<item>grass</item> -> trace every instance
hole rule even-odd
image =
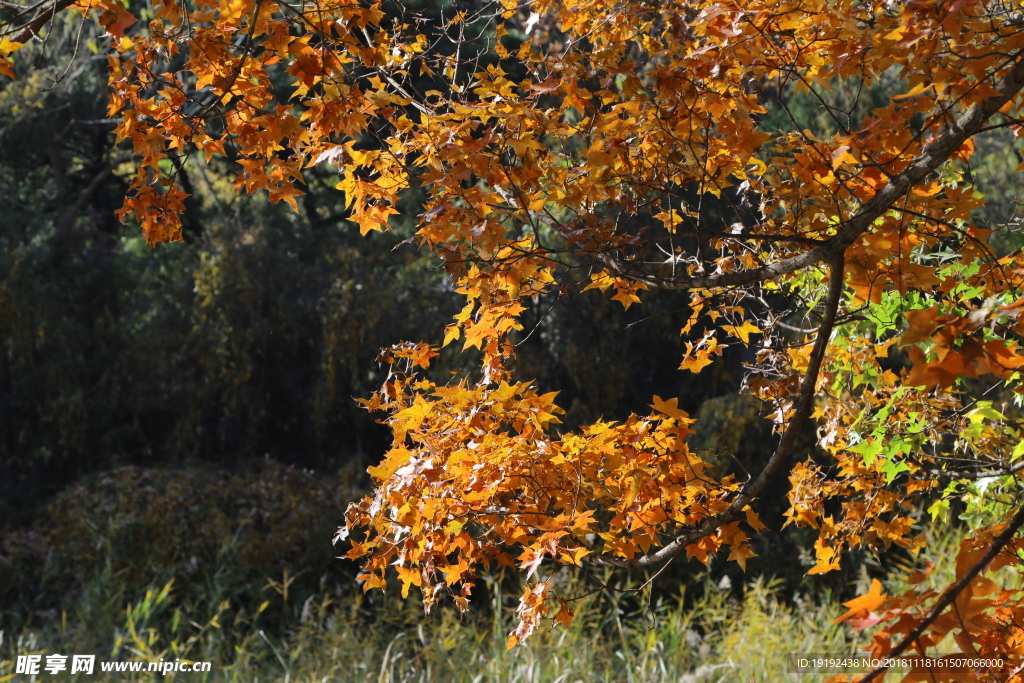
[[[135,508],[121,500],[116,510],[96,512],[98,500],[80,491],[57,503],[45,523],[53,527],[45,542],[31,532],[21,535],[10,557],[23,558],[22,568],[5,570],[21,587],[13,600],[24,608],[0,610],[0,682],[28,679],[13,672],[18,654],[96,654],[98,661],[172,661],[176,659],[213,662],[210,673],[146,674],[104,673],[76,677],[82,681],[130,680],[338,682],[573,682],[586,681],[702,683],[790,681],[822,682],[823,674],[789,674],[787,656],[792,653],[852,653],[868,638],[831,623],[844,609],[830,593],[791,596],[780,581],[758,576],[735,588],[691,577],[672,593],[664,584],[639,594],[615,589],[628,580],[608,570],[595,576],[610,588],[596,591],[594,579],[565,569],[551,578],[561,596],[584,596],[571,603],[576,616],[570,628],[546,624],[523,646],[505,650],[522,587],[510,576],[484,576],[478,583],[469,613],[461,615],[448,605],[424,616],[418,599],[401,600],[396,587],[364,595],[335,560],[319,565],[320,550],[309,550],[300,533],[322,535],[310,521],[333,513],[337,502],[324,495],[321,509],[312,505],[315,482],[304,476],[269,469],[264,478],[226,479],[204,493],[197,517],[218,520],[218,536],[195,530],[191,547],[175,549],[166,542],[174,536],[160,525],[197,525],[159,492],[167,490],[177,496],[192,485],[175,474],[164,477],[125,470],[128,482],[149,492]],[[934,525],[927,551],[936,564],[926,583],[938,586],[949,583],[961,531]],[[271,522],[256,528],[249,512],[255,506],[269,513]],[[891,593],[906,590],[896,571],[886,584]],[[79,527],[60,527],[81,522],[96,533],[83,541]],[[288,495],[266,493],[265,481],[271,481]],[[287,531],[288,543],[260,535]],[[868,586],[867,569],[862,566],[860,593]],[[284,555],[276,565],[264,548]],[[81,559],[77,576],[67,559]],[[299,516],[294,511],[302,501],[310,508]],[[26,571],[42,576],[34,585]],[[162,539],[158,545],[146,545],[147,538]]]
[[[627,593],[600,591],[574,602],[575,620],[570,628],[542,626],[526,646],[505,650],[516,602],[495,578],[480,583],[489,595],[465,618],[447,606],[425,617],[416,600],[403,601],[392,591],[383,596],[324,589],[299,596],[286,590],[289,577],[267,582],[263,592],[271,594],[253,610],[218,599],[215,581],[208,582],[213,595],[189,603],[177,598],[173,582],[150,589],[120,610],[115,577],[98,576],[61,617],[38,631],[25,631],[1,644],[0,682],[13,678],[13,661],[17,654],[96,653],[99,660],[172,660],[177,658],[213,662],[211,674],[144,674],[134,679],[123,673],[78,677],[83,680],[281,681],[365,681],[369,682],[456,681],[569,682],[580,681],[820,681],[821,676],[786,676],[787,652],[849,652],[845,628],[830,624],[840,608],[804,600],[790,607],[778,597],[779,585],[763,579],[752,580],[738,600],[731,591],[708,583],[700,595],[688,601],[682,594],[649,602]],[[566,594],[588,590],[577,574],[555,577]],[[212,574],[231,572],[230,567],[215,567]],[[269,613],[287,622],[271,624]]]

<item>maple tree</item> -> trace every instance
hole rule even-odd
[[[115,0],[47,0],[9,13],[0,35],[0,70],[14,78],[17,48],[38,36],[54,13],[67,8],[98,19],[109,35],[110,116],[136,156],[121,218],[136,220],[150,244],[181,238],[181,166],[193,155],[230,157],[238,168],[236,187],[295,205],[307,166],[332,167],[361,231],[387,230],[400,196],[423,195],[414,240],[438,255],[466,303],[442,339],[479,352],[478,372],[443,384],[424,374],[439,350],[423,343],[400,344],[382,354],[389,378],[365,407],[386,413],[394,445],[372,473],[376,491],[350,509],[338,539],[351,538],[350,558],[364,560],[364,588],[382,587],[393,570],[406,593],[418,586],[427,609],[445,595],[465,610],[479,569],[504,565],[523,571],[526,584],[510,646],[525,640],[544,617],[571,623],[572,603],[545,578],[554,566],[655,567],[682,555],[708,562],[721,553],[744,567],[761,524],[757,500],[773,477],[789,476],[788,523],[817,529],[813,575],[836,570],[846,547],[921,549],[919,509],[941,519],[955,500],[985,524],[961,550],[957,581],[945,592],[884,596],[879,586],[851,603],[846,617],[859,629],[884,624],[872,644],[875,655],[933,648],[951,633],[961,651],[1024,655],[1019,591],[1000,587],[984,574],[1021,565],[1019,478],[1024,462],[1019,421],[986,395],[1021,395],[1024,264],[1018,251],[991,249],[991,231],[971,218],[982,202],[969,171],[975,136],[1001,126],[1020,132],[1024,82],[1024,11],[1015,3],[971,0],[752,0],[672,2],[571,0],[427,6],[366,1],[158,0],[133,12]],[[686,444],[694,423],[674,397],[651,397],[651,412],[560,431],[557,392],[513,376],[524,311],[595,289],[630,308],[652,289],[676,290],[691,311],[681,369],[699,374],[731,345],[751,349],[746,388],[765,405],[779,438],[763,469],[745,478],[714,476],[708,462]],[[832,123],[829,132],[763,126],[769,110],[787,112],[783,91],[813,96]],[[886,89],[887,103],[868,112],[834,105],[829,95],[841,86]],[[813,419],[823,457],[794,452],[799,431]],[[1013,681],[1019,673],[956,674]]]

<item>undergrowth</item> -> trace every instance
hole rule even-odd
[[[592,574],[564,571],[552,577],[562,595],[576,595],[572,627],[544,625],[525,645],[505,650],[522,587],[511,574],[480,577],[469,613],[461,615],[448,604],[425,616],[418,599],[401,600],[397,585],[364,595],[343,560],[322,564],[324,551],[302,539],[330,537],[313,519],[341,514],[339,497],[318,493],[318,484],[305,474],[270,466],[261,473],[229,476],[190,496],[190,509],[175,507],[165,496],[179,496],[186,482],[180,474],[125,470],[55,502],[41,519],[48,532],[23,531],[5,536],[7,602],[0,614],[0,682],[29,679],[14,673],[18,654],[96,654],[96,673],[76,676],[81,682],[108,680],[346,682],[466,681],[557,682],[593,681],[714,683],[823,680],[823,674],[790,674],[788,656],[797,653],[854,653],[868,638],[832,621],[845,610],[828,590],[793,596],[780,581],[758,576],[736,585],[691,577],[672,592],[663,585],[636,593],[621,588],[643,583],[606,570]],[[926,554],[937,562],[925,582],[937,587],[950,581],[960,531],[934,525]],[[210,673],[129,674],[100,672],[100,661],[211,661]],[[116,491],[118,481],[148,492],[134,503],[98,504]],[[177,544],[167,527],[194,528],[193,535]],[[905,588],[895,571],[886,586],[898,592]],[[870,581],[866,565],[857,582],[862,593]],[[218,531],[204,535],[203,523]],[[65,672],[59,679],[77,680]]]
[[[191,604],[176,598],[173,582],[148,590],[114,617],[108,577],[100,577],[60,619],[45,628],[5,638],[1,646],[0,681],[13,679],[13,661],[18,654],[97,653],[97,660],[188,660],[213,662],[211,674],[144,674],[137,680],[228,681],[514,681],[521,682],[558,681],[743,681],[820,680],[820,676],[786,677],[788,652],[849,652],[845,629],[831,624],[838,608],[804,601],[792,608],[776,597],[777,585],[759,578],[746,586],[742,599],[712,584],[687,607],[683,595],[646,604],[627,593],[600,591],[576,601],[573,626],[543,628],[524,646],[505,650],[515,608],[497,580],[488,580],[490,609],[477,608],[464,619],[448,605],[425,617],[415,600],[402,601],[393,590],[373,605],[361,593],[292,595],[285,589],[289,576],[268,583],[272,597],[253,610],[210,599]],[[265,615],[272,601],[288,618],[288,627],[281,636],[269,635]],[[102,674],[98,672],[78,680],[133,680],[122,673]],[[587,589],[576,576],[562,579],[581,591]]]

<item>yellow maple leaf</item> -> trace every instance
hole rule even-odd
[[[701,349],[694,355],[687,354],[680,366],[680,369],[689,370],[695,374],[699,374],[702,369],[713,362],[707,350]]]
[[[760,328],[748,321],[744,321],[743,325],[739,326],[729,325],[723,325],[722,329],[727,333],[742,340],[743,344],[748,344],[750,335],[761,332]]]
[[[731,561],[735,560],[740,566],[743,571],[746,571],[746,560],[757,555],[746,543],[740,543],[732,547],[727,560]]]
[[[6,37],[0,38],[0,52],[8,54],[13,52],[22,47],[24,43],[13,41]]]
[[[885,603],[886,597],[882,592],[882,588],[881,584],[877,579],[873,579],[869,592],[850,601],[844,602],[844,606],[849,607],[848,611],[833,621],[835,625],[851,617],[863,615],[876,609]]]
[[[447,346],[450,342],[459,338],[460,334],[460,330],[458,324],[452,324],[447,326],[445,335],[444,340],[442,346]]]
[[[603,292],[615,283],[615,279],[602,270],[601,272],[591,275],[590,281],[582,291],[587,291],[596,288]]]
[[[636,294],[634,288],[618,288],[616,294],[611,298],[622,303],[625,309],[627,309],[634,303],[639,303],[640,299]]]
[[[826,573],[840,568],[837,561],[836,552],[833,548],[823,545],[820,540],[815,544],[817,563],[812,569],[808,571],[808,575],[813,575]]]
[[[664,401],[660,396],[655,395],[651,406],[657,411],[671,417],[683,420],[688,420],[689,416],[686,412],[678,408],[678,398],[674,397]]]
[[[563,598],[558,598],[558,602],[560,603],[560,608],[554,618],[557,622],[566,627],[570,627],[573,621],[574,613]]]
[[[748,507],[745,511],[746,520],[749,526],[756,532],[758,532],[766,528],[764,524],[759,519],[759,515]]]

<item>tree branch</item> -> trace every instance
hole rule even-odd
[[[794,256],[760,267],[710,275],[681,278],[661,277],[649,273],[631,264],[612,258],[601,259],[619,276],[629,278],[655,288],[680,290],[687,289],[706,289],[743,286],[775,278],[819,263],[828,262],[855,242],[858,237],[870,229],[876,219],[885,214],[899,198],[907,194],[911,188],[923,181],[944,161],[969,138],[979,132],[986,121],[994,115],[1024,87],[1024,53],[1018,52],[1014,57],[1016,64],[994,85],[998,94],[970,107],[953,123],[944,135],[924,147],[920,154],[904,171],[891,178],[889,182],[862,206],[859,213],[843,223],[838,232],[823,245]]]
[[[1012,475],[1024,469],[1024,460],[1022,460],[1011,466],[1004,465],[995,469],[971,471],[958,471],[930,469],[926,471],[933,477],[948,477],[952,479],[974,480]]]
[[[0,36],[4,36],[16,43],[26,43],[38,34],[46,24],[58,13],[74,4],[75,0],[53,0],[45,5],[38,8],[30,20],[25,24],[17,28],[9,27],[0,32]],[[10,30],[14,32],[9,34]]]

